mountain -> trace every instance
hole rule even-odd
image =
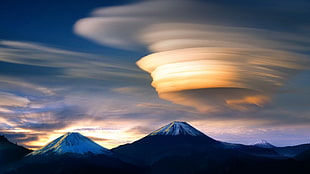
[[[305,168],[302,163],[282,156],[275,152],[273,148],[264,148],[252,145],[246,145],[221,142],[213,139],[199,131],[187,123],[186,122],[174,121],[152,132],[146,136],[132,143],[126,144],[112,149],[113,152],[121,156],[131,160],[138,164],[145,165],[148,169],[148,173],[176,173],[180,174],[195,173],[212,173],[231,174],[235,173],[244,174],[252,173],[256,174],[266,173],[264,174],[291,173],[306,173],[309,171],[303,172]]]
[[[266,146],[262,146],[262,144],[245,145],[243,144],[236,144],[224,142],[220,142],[222,143],[222,148],[226,149],[230,149],[236,152],[244,153],[250,155],[260,157],[274,158],[281,159],[285,159],[287,158],[276,151],[275,148],[266,148]]]
[[[30,150],[18,145],[11,142],[4,136],[2,135],[0,135],[0,166],[5,164],[19,160],[24,157],[24,156],[30,152],[32,151]]]
[[[69,132],[49,143],[45,146],[39,149],[32,152],[28,155],[26,156],[39,156],[54,155],[75,154],[84,155],[87,154],[100,154],[111,155],[112,153],[107,149],[99,145],[90,139],[84,136],[79,133],[73,132]]]
[[[193,127],[187,123],[185,122],[178,121],[174,121],[156,130],[149,134],[149,136],[161,135],[174,136],[180,136],[178,135],[187,136],[205,136],[205,134],[204,134]]]
[[[300,160],[304,160],[309,162],[310,165],[310,149],[308,149],[304,151],[303,152],[298,154],[298,155],[295,156],[296,159]]]
[[[2,172],[0,169],[0,174],[29,174],[27,173],[36,174],[62,174],[75,173],[84,174],[90,173],[95,174],[106,173],[125,174],[129,173],[136,174],[142,173],[144,170],[136,166],[123,161],[111,151],[99,145],[93,141],[79,133],[69,132],[52,141],[45,146],[27,155],[21,162],[8,166]]]
[[[274,148],[276,147],[265,140],[261,140],[261,141],[254,143],[253,146],[255,146],[263,148]]]
[[[174,121],[152,132],[146,136],[132,143],[128,144],[122,145],[111,150],[118,154],[131,159],[138,163],[146,165],[150,165],[159,160],[165,157],[170,156],[178,155],[182,156],[186,156],[190,154],[202,151],[210,150],[214,149],[219,142],[207,136],[201,132],[194,128],[186,122]]]
[[[309,155],[310,144],[286,147],[280,147],[266,148],[259,145],[252,145],[234,144],[215,140],[201,132],[185,122],[178,121],[174,121],[152,132],[146,136],[132,143],[119,146],[110,151],[100,146],[88,138],[78,133],[67,133],[38,150],[31,153],[26,157],[21,160],[0,167],[0,174],[24,174],[28,173],[35,174],[61,174],[74,173],[85,174],[89,173],[96,174],[104,173],[123,174],[147,174],[168,173],[189,174],[187,173],[203,174],[208,173],[231,174],[263,174],[288,174],[292,173],[301,174],[306,174],[310,173],[310,162]],[[292,155],[292,158],[284,155],[281,154],[287,154]],[[1,141],[8,142],[3,136]],[[264,140],[261,144],[267,144]]]
[[[276,147],[274,148],[276,152],[282,155],[283,156],[291,158],[294,158],[304,152],[308,150],[310,150],[310,144],[299,144],[301,145],[290,146],[280,147]]]
[[[112,151],[125,156],[130,157],[137,159],[140,163],[144,163],[147,165],[149,165],[164,157],[176,155],[183,156],[191,155],[195,153],[211,153],[221,150],[221,153],[225,151],[230,154],[239,155],[247,155],[274,158],[284,158],[273,149],[271,148],[266,148],[266,142],[263,142],[264,144],[249,145],[235,144],[217,141],[204,134],[187,123],[179,121],[174,121],[152,132],[145,137],[141,139],[130,144],[122,145],[116,148],[112,149]]]

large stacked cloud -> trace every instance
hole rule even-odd
[[[308,57],[303,52],[309,49],[310,40],[308,35],[290,33],[288,28],[283,28],[282,23],[277,20],[281,14],[285,14],[285,8],[272,8],[250,13],[248,8],[239,9],[238,5],[231,7],[229,11],[224,4],[219,5],[215,3],[204,3],[199,1],[173,0],[157,1],[147,1],[135,4],[124,6],[99,9],[93,12],[93,17],[82,19],[75,24],[75,33],[100,43],[126,49],[138,48],[144,46],[153,53],[137,61],[138,66],[151,74],[153,80],[152,85],[156,90],[161,98],[180,104],[194,107],[203,112],[216,111],[224,107],[242,110],[246,110],[260,106],[269,101],[272,95],[294,75],[302,70],[307,69]],[[274,22],[267,27],[261,24]],[[294,26],[298,28],[299,24],[297,20]],[[270,13],[270,18],[264,18]]]

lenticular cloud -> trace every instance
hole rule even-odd
[[[152,85],[156,90],[161,98],[183,105],[191,106],[202,112],[206,112],[219,109],[223,106],[239,110],[246,110],[262,106],[269,101],[272,95],[294,75],[302,70],[307,69],[307,56],[301,53],[309,48],[309,41],[300,35],[293,34],[285,31],[280,32],[273,29],[257,26],[245,27],[241,24],[245,21],[232,17],[230,21],[222,18],[225,10],[213,4],[182,0],[178,1],[170,0],[166,1],[148,1],[131,5],[101,9],[94,12],[94,17],[79,20],[75,26],[76,33],[106,45],[122,47],[139,47],[144,46],[152,53],[136,61],[139,67],[150,74],[153,80]]]

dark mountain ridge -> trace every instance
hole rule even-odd
[[[1,165],[5,165],[12,162],[22,159],[25,155],[31,152],[31,150],[30,150],[18,145],[11,142],[4,136],[2,135],[0,135],[0,168],[1,166]]]
[[[150,169],[149,173],[178,173],[182,174],[193,173],[221,173],[225,174],[242,173],[297,173],[305,173],[310,172],[304,166],[304,164],[290,157],[282,155],[276,151],[276,147],[272,147],[269,145],[268,147],[255,144],[251,145],[236,144],[221,142],[213,139],[202,133],[185,122],[173,122],[166,125],[144,137],[132,143],[124,144],[111,150],[116,153],[132,159],[139,163],[149,167]]]
[[[45,173],[49,174],[86,173],[133,173],[137,174],[162,173],[171,173],[186,174],[190,173],[201,174],[207,173],[228,174],[257,174],[280,174],[287,173],[306,174],[310,173],[310,144],[284,147],[276,147],[265,141],[251,145],[235,144],[218,141],[204,134],[187,123],[179,121],[174,121],[152,132],[146,136],[132,143],[122,145],[109,150],[97,144],[88,138],[78,133],[67,133],[35,151],[22,158],[29,150],[20,155],[18,159],[5,164],[5,169],[0,169],[0,174],[37,174]],[[2,137],[0,144],[0,150],[7,146],[12,147],[13,151],[7,151],[6,157],[15,154],[24,148],[8,141],[6,138]]]

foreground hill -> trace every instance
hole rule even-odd
[[[5,136],[1,135],[0,136],[0,167],[9,163],[14,162],[21,159],[22,158],[27,154],[31,152],[32,151],[23,147],[13,143],[8,140]]]

